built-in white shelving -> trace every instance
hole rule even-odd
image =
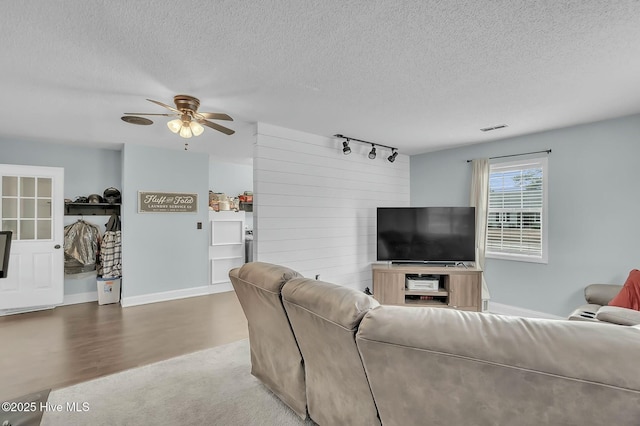
[[[217,212],[211,211],[209,215],[210,221],[210,244],[209,248],[210,270],[210,283],[213,285],[224,287],[223,291],[230,290],[231,286],[228,274],[231,269],[241,266],[245,261],[245,212],[223,211]]]

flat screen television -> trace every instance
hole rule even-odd
[[[444,263],[471,262],[475,260],[475,207],[378,207],[377,212],[377,261],[433,263]]]

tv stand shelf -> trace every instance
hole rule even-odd
[[[373,296],[382,304],[415,306],[442,307],[473,311],[481,311],[481,279],[482,269],[458,266],[446,267],[423,265],[400,265],[384,263],[386,264],[373,264]],[[431,275],[439,277],[439,290],[410,290],[405,287],[406,277],[416,275]]]

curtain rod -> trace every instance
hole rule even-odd
[[[531,152],[517,154],[505,155],[501,156],[489,157],[489,159],[493,159],[504,158],[519,156],[534,154],[541,153],[545,153],[549,154],[553,151],[550,149],[546,149],[548,150],[544,150]],[[467,160],[467,163],[469,163],[473,161],[474,160]]]

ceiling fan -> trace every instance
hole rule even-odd
[[[233,121],[233,118],[223,113],[199,112],[200,100],[192,96],[182,94],[174,96],[175,107],[150,99],[146,99],[171,111],[170,113],[126,113],[121,119],[126,122],[133,124],[147,125],[152,124],[151,120],[140,116],[158,116],[177,117],[166,124],[170,130],[184,138],[188,138],[201,135],[205,129],[201,126],[206,126],[221,132],[227,135],[233,135],[235,131],[208,120],[222,120]]]

